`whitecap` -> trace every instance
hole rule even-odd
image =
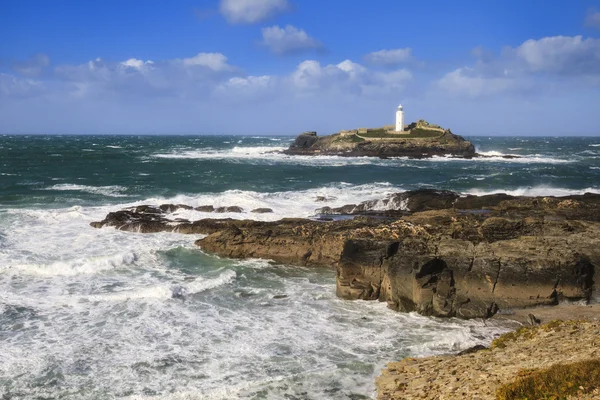
[[[486,190],[474,188],[469,190],[462,191],[462,194],[479,195],[477,196],[503,193],[514,196],[558,196],[581,195],[588,193],[600,193],[600,188],[589,187],[582,189],[576,189],[560,188],[544,186],[537,186],[535,187],[522,187],[514,189],[502,189]]]
[[[110,197],[125,197],[127,196],[121,193],[128,189],[125,187],[116,185],[106,186],[94,186],[71,184],[57,184],[40,190],[70,191],[79,191],[94,194],[98,194]]]

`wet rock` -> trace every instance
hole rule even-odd
[[[333,196],[317,196],[315,200],[317,202],[323,202],[332,201],[337,199],[337,197]]]
[[[270,208],[257,208],[250,211],[253,213],[273,213],[273,210]]]
[[[217,213],[242,213],[243,211],[244,210],[240,207],[236,206],[229,206],[227,207],[219,207],[214,210]]]
[[[312,145],[316,143],[318,139],[316,132],[304,132],[297,137],[291,145],[289,149],[309,149]]]
[[[202,205],[204,206],[199,206],[194,209],[195,211],[204,212],[214,212],[215,210],[214,206],[210,205]]]
[[[164,212],[168,212],[169,213],[174,212],[180,209],[188,210],[192,210],[194,208],[190,206],[183,204],[163,204],[158,207]]]

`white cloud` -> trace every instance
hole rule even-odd
[[[42,94],[46,89],[44,83],[28,78],[21,78],[8,74],[0,73],[0,97],[23,98],[36,96]]]
[[[132,58],[120,63],[120,65],[125,68],[132,68],[137,70],[141,70],[154,64],[153,61],[149,60],[145,61],[133,58]]]
[[[200,66],[205,67],[217,72],[232,70],[232,66],[228,65],[227,62],[228,58],[220,53],[200,53],[195,56],[189,58],[185,58],[181,60],[182,64],[186,66]]]
[[[269,48],[273,53],[281,55],[311,49],[317,49],[321,47],[321,43],[307,34],[304,30],[288,25],[282,28],[276,25],[271,27],[266,27],[262,29],[262,44]]]
[[[456,95],[465,95],[469,97],[475,97],[498,94],[513,88],[518,84],[516,80],[506,77],[486,77],[480,74],[474,69],[465,67],[457,69],[448,73],[437,82],[439,88],[449,93]]]
[[[409,62],[412,58],[412,48],[399,48],[395,49],[382,50],[374,52],[367,54],[364,58],[366,62],[371,64],[383,66],[397,66],[403,63]]]
[[[290,3],[286,0],[220,0],[219,12],[226,18],[229,23],[236,24],[252,24],[260,22],[278,13],[285,11],[290,8]]]
[[[592,38],[584,39],[580,36],[569,37],[567,36],[555,36],[553,37],[547,37],[537,40],[528,40],[514,50],[518,60],[524,62],[526,68],[533,72],[543,72],[563,74],[567,75],[576,74],[600,74],[600,39],[594,39]]]
[[[350,60],[346,60],[334,65],[321,66],[320,62],[313,60],[306,60],[298,65],[296,69],[289,78],[294,88],[304,93],[309,92],[321,93],[329,91],[369,95],[379,94],[393,90],[400,91],[412,77],[409,71],[403,69],[385,73],[371,70]]]
[[[11,66],[13,70],[24,76],[33,77],[39,76],[43,71],[47,67],[50,65],[50,58],[46,54],[40,53],[24,61],[14,61]]]
[[[516,47],[503,49],[502,54],[498,57],[481,48],[476,48],[473,53],[479,60],[472,66],[459,68],[447,73],[435,83],[436,87],[454,95],[465,95],[471,97],[494,95],[506,92],[522,92],[534,89],[547,90],[551,85],[557,86],[562,82],[569,84],[582,83],[586,85],[597,85],[600,80],[600,39],[589,38],[585,39],[581,36],[556,36],[528,40]],[[546,79],[546,84],[541,83]]]
[[[600,12],[594,9],[589,9],[587,15],[586,14],[585,24],[586,26],[595,28],[600,29]]]

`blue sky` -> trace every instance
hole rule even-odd
[[[342,129],[392,124],[397,103],[403,103],[407,121],[423,118],[466,135],[600,135],[600,0],[558,1],[522,0],[488,1],[472,0],[442,1],[254,0],[106,1],[44,0],[1,0],[0,7],[0,133],[80,133],[85,134],[160,133],[292,134],[307,130],[329,133]]]

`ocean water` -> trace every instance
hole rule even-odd
[[[331,207],[379,198],[398,191],[425,187],[477,194],[500,192],[527,195],[564,195],[600,191],[600,138],[470,138],[488,159],[463,160],[441,157],[425,160],[287,156],[276,153],[291,143],[292,137],[223,136],[0,136],[0,397],[18,399],[357,399],[374,398],[374,379],[386,363],[403,357],[447,353],[488,342],[507,327],[495,322],[444,320],[394,312],[377,302],[340,300],[335,295],[335,270],[277,265],[267,260],[228,260],[205,254],[192,243],[200,236],[167,233],[141,234],[91,228],[88,223],[102,219],[109,212],[131,205],[172,203],[242,207],[246,212],[222,217],[274,220],[284,217],[310,217],[321,204],[315,199],[324,195]],[[180,211],[177,217],[197,219],[215,215],[193,211]],[[272,207],[273,214],[251,214],[251,208]],[[172,298],[173,289],[187,292],[184,299]],[[519,159],[502,159],[503,154],[520,155]]]

